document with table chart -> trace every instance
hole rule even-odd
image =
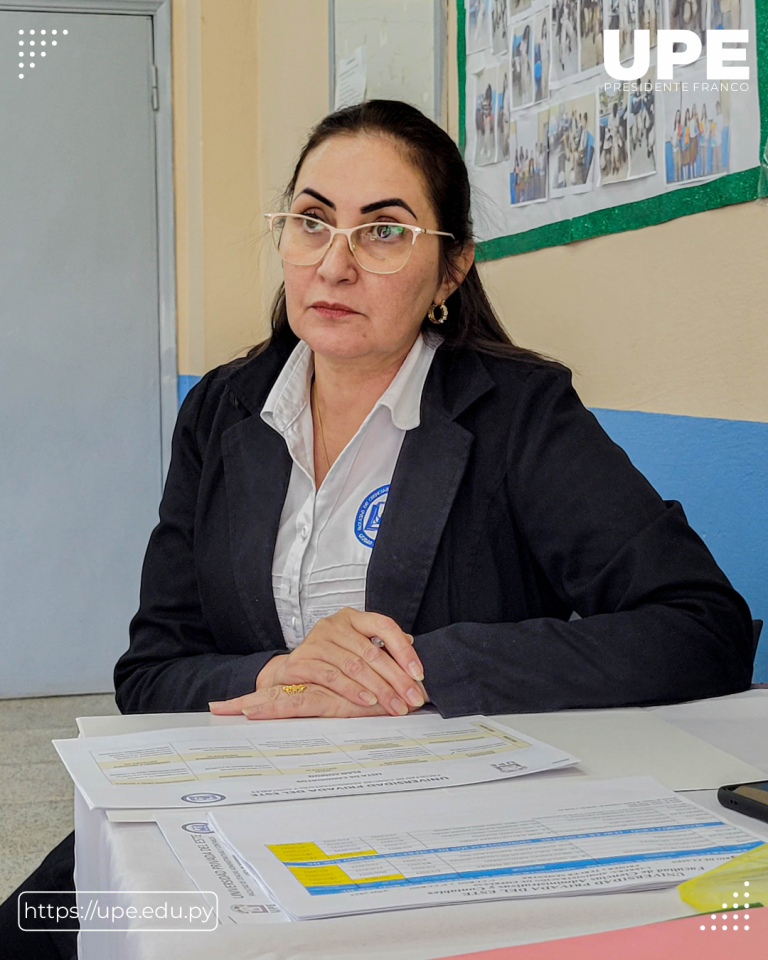
[[[297,819],[294,804],[274,805],[267,816],[246,807],[208,810],[208,819],[222,842],[232,850],[292,919],[307,919],[463,902],[649,889],[676,885],[765,842],[757,835],[729,823],[645,776],[611,780],[538,782],[476,785],[435,794],[319,800],[311,809],[311,821]]]
[[[166,729],[134,734],[52,741],[61,758],[91,809],[196,807],[427,789],[503,779],[574,765],[579,760],[571,754],[481,716],[447,720],[433,714],[394,717],[260,721],[247,724]]]

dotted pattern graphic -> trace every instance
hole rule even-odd
[[[749,931],[749,926],[747,922],[743,922],[740,928],[739,924],[734,922],[731,926],[732,931]],[[726,920],[739,921],[739,913],[730,914],[722,913],[722,920]],[[748,910],[750,905],[748,901],[749,899],[749,892],[746,888],[743,892],[743,909]],[[700,925],[700,931],[716,931],[718,927],[717,923],[713,923],[708,927],[704,924]],[[733,895],[734,901],[731,907],[735,910],[739,909],[738,901],[739,897],[738,891],[734,891]],[[742,917],[742,921],[749,921],[749,913],[743,913]],[[726,932],[729,928],[728,924],[722,924],[721,929]],[[717,921],[717,914],[711,914],[710,920]],[[728,909],[728,903],[722,903],[723,909]],[[749,881],[744,881],[744,887],[749,888]]]
[[[29,39],[20,39],[18,43],[20,48],[18,68],[23,71],[34,69],[37,62],[36,57],[46,58],[48,50],[42,49],[49,46],[54,47],[58,46],[58,41],[52,38],[59,35],[58,29],[52,29],[49,33],[44,29],[37,32],[33,29],[28,31],[19,30],[19,34],[22,38],[26,35]],[[21,72],[17,75],[20,80],[25,79],[25,72]],[[68,29],[61,30],[61,35],[68,35]],[[52,39],[42,39],[48,36]]]

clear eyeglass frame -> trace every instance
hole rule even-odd
[[[409,260],[417,239],[421,235],[447,236],[455,240],[455,236],[451,233],[433,230],[413,225],[390,221],[376,221],[347,228],[335,227],[316,217],[298,214],[270,213],[264,215],[268,222],[274,246],[283,261],[300,266],[313,266],[319,263],[330,248],[337,234],[345,235],[351,253],[358,265],[367,272],[383,275],[391,275],[403,269]],[[393,270],[375,270],[364,265],[358,257],[352,237],[356,231],[377,226],[394,226],[411,231],[412,241],[408,248],[408,255],[401,265]],[[278,235],[274,228],[275,221],[283,218],[293,218],[320,224],[330,232],[330,239],[318,251],[317,258],[310,262],[297,262],[286,258],[280,248]]]

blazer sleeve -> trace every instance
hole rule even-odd
[[[159,522],[150,537],[142,569],[139,608],[129,627],[130,645],[113,670],[117,704],[122,713],[206,711],[209,701],[236,697],[254,691],[257,674],[270,658],[286,650],[276,649],[244,655],[221,653],[206,622],[199,597],[194,554],[194,526],[203,457],[198,440],[200,414],[207,402],[217,369],[204,376],[187,395],[179,411],[172,439],[172,455],[159,511]]]
[[[659,704],[724,695],[749,688],[753,661],[751,613],[744,599],[735,591],[699,536],[691,529],[679,502],[663,500],[577,397],[569,372],[543,367],[527,377],[522,399],[513,412],[507,458],[506,491],[513,521],[557,595],[583,619],[537,618],[514,623],[458,623],[415,637],[415,647],[425,666],[425,686],[432,701],[445,717],[475,713],[528,712]]]

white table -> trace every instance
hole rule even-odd
[[[221,926],[213,933],[80,932],[80,960],[271,960],[424,960],[514,944],[562,938],[690,915],[696,912],[681,901],[675,888],[637,893],[478,903],[267,926]],[[109,821],[103,810],[89,811],[76,790],[76,885],[82,890],[196,890],[154,823],[118,823]],[[768,690],[755,689],[731,696],[647,709],[670,723],[758,767],[768,775]],[[239,718],[217,718],[200,713],[82,719],[79,723],[83,735],[107,735],[161,727],[244,722]],[[730,812],[718,804],[715,790],[698,790],[686,795],[726,819],[768,839],[768,824]],[[515,715],[497,718],[514,726]],[[611,711],[604,711],[609,724]]]

